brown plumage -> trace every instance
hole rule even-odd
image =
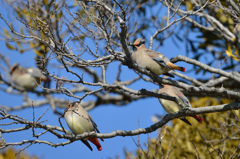
[[[46,86],[46,87],[50,87],[49,86],[51,79],[41,73],[41,71],[37,68],[24,68],[18,64],[17,63],[13,65],[10,71],[11,76],[11,80],[18,86],[22,87],[27,90],[34,90],[37,86],[39,84],[42,82],[44,82]]]
[[[235,36],[235,41],[234,42],[238,50],[239,48],[239,42],[238,42],[240,39],[240,23],[237,23],[234,28],[234,32],[233,32]],[[239,19],[240,19],[240,18],[239,17]]]
[[[185,68],[183,67],[178,66],[170,62],[168,58],[164,55],[158,52],[148,49],[144,44],[145,40],[140,38],[138,38],[132,45],[135,51],[132,53],[132,57],[135,62],[141,67],[149,70],[157,75],[165,74],[169,76],[174,77],[174,76],[168,73],[168,71],[173,70],[178,70],[184,72],[185,72]]]
[[[191,105],[189,101],[185,95],[178,89],[170,85],[163,85],[164,87],[160,89],[158,93],[161,94],[173,97],[175,97],[181,101],[181,105],[184,105],[184,107],[191,107]],[[162,105],[165,111],[169,113],[169,114],[174,113],[176,113],[182,109],[184,108],[182,107],[173,101],[168,100],[160,98],[159,97],[159,101]],[[194,116],[190,116],[196,119],[199,123],[202,123],[203,119],[200,116],[196,115]],[[180,118],[180,119],[190,125],[192,124],[184,117]]]
[[[100,133],[98,129],[96,124],[85,109],[77,102],[73,102],[68,104],[65,112],[64,117],[66,121],[68,126],[73,133],[77,135],[77,134],[81,134],[85,132],[90,132],[95,131],[99,133]],[[97,138],[90,138],[82,140],[81,140],[92,152],[92,148],[90,145],[87,140],[91,141],[97,148],[100,152],[102,149],[102,147],[99,142]],[[102,139],[101,139],[102,141],[104,140]]]

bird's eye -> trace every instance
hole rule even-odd
[[[132,45],[133,52],[134,51],[138,50],[137,49],[135,45]]]

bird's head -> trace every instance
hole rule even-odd
[[[135,50],[139,49],[140,46],[146,42],[145,39],[141,38],[138,38],[137,41],[136,39],[132,45],[134,51],[137,51]]]
[[[69,103],[66,107],[66,111],[67,110],[71,108],[73,109],[77,108],[80,103],[78,102],[71,102],[73,103]]]
[[[17,63],[13,64],[13,65],[10,70],[10,74],[12,75],[15,70],[21,66]]]

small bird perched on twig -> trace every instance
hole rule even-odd
[[[140,38],[139,38],[132,44],[134,52],[132,54],[133,61],[134,61],[141,67],[149,70],[157,75],[161,75],[162,74],[172,77],[175,77],[167,72],[169,71],[172,70],[178,70],[184,72],[185,72],[185,68],[183,67],[178,66],[170,62],[168,58],[164,55],[160,53],[149,49],[144,45],[145,41],[144,39]]]
[[[95,131],[99,133],[100,133],[98,129],[96,124],[86,110],[77,102],[73,102],[68,104],[66,109],[65,112],[64,117],[66,121],[68,126],[73,133],[77,135],[77,134],[81,134],[85,132],[88,132]],[[100,152],[102,149],[102,147],[99,142],[97,138],[90,138],[81,140],[92,152],[92,148],[90,145],[87,140],[88,140],[94,144]],[[104,140],[102,139],[101,139],[102,141]]]
[[[234,28],[234,31],[233,32],[235,36],[234,44],[235,44],[237,49],[239,49],[239,45],[240,35],[240,23],[237,23]],[[240,20],[240,16],[238,19]]]
[[[159,101],[162,105],[164,109],[164,110],[170,114],[172,113],[176,113],[180,111],[180,110],[189,107],[187,108],[191,108],[191,105],[189,101],[185,95],[178,89],[170,85],[163,84],[163,88],[159,89],[158,93],[161,94],[177,98],[181,103],[184,107],[183,107],[179,105],[175,102],[170,100],[159,98]],[[199,123],[202,123],[203,119],[200,116],[196,115],[194,116],[190,116],[196,119]],[[186,123],[190,125],[192,124],[184,117],[179,118]]]
[[[34,90],[37,86],[39,84],[43,81],[44,83],[44,87],[49,88],[51,79],[46,76],[47,75],[42,74],[40,70],[37,68],[32,68],[34,67],[28,68],[24,68],[17,63],[15,63],[12,67],[10,71],[11,79],[16,85],[22,87],[27,90]]]

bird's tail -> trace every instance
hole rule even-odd
[[[88,138],[88,140],[94,144],[97,148],[100,152],[102,150],[102,146],[100,144],[98,139],[96,138]]]
[[[35,77],[35,79],[36,79],[38,83],[43,82],[44,89],[45,88],[50,88],[51,78],[48,78],[50,77],[43,75],[45,76]]]
[[[167,64],[170,68],[174,70],[178,70],[184,72],[185,72],[185,67],[181,67],[174,64],[170,62],[167,63]]]
[[[199,116],[198,115],[194,116],[190,116],[196,119],[199,123],[202,123],[203,120],[204,119]]]
[[[42,82],[43,80],[45,82],[50,81],[51,82],[52,81],[50,77],[49,79],[49,77],[44,75],[45,76],[35,77],[35,79]]]
[[[191,123],[185,118],[180,118],[180,119],[191,126]]]

